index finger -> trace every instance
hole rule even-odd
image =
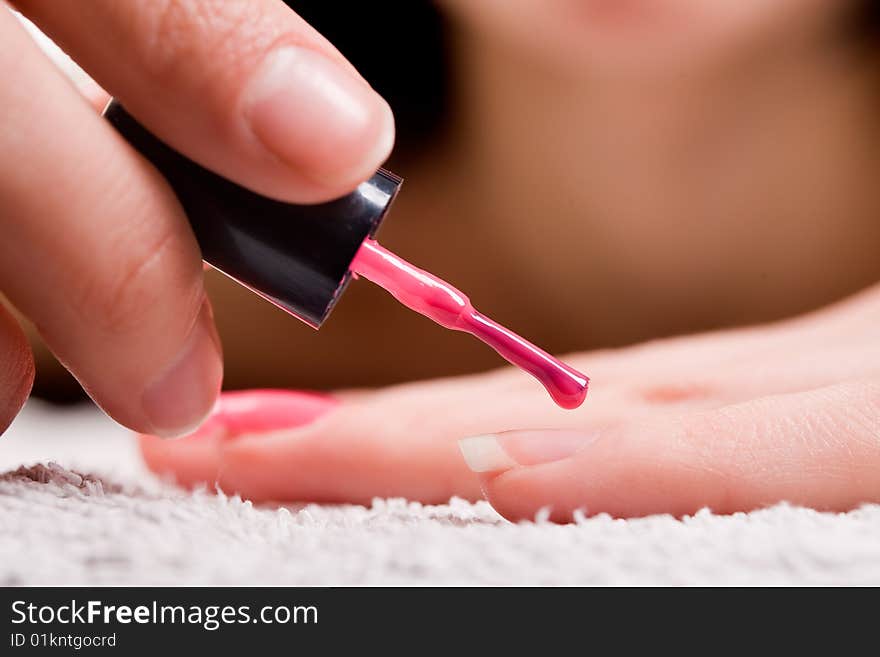
[[[371,175],[389,155],[394,139],[394,119],[386,102],[363,80],[335,48],[279,0],[253,0],[246,2],[180,0],[152,3],[101,0],[85,3],[60,3],[49,0],[15,0],[17,7],[55,40],[110,93],[118,98],[134,116],[164,141],[206,167],[260,193],[291,202],[311,203],[342,196]]]

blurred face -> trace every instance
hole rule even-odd
[[[775,47],[814,39],[832,30],[853,3],[836,0],[478,0],[441,0],[455,15],[485,38],[503,43],[530,58],[541,58],[556,65],[601,73],[654,72],[658,70],[708,66],[753,53],[766,43]]]

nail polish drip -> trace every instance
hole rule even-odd
[[[545,388],[556,403],[562,408],[573,409],[581,405],[586,397],[589,379],[516,334],[476,311],[463,293],[431,274],[412,265],[369,238],[364,241],[352,263],[351,270],[356,276],[362,276],[385,289],[404,305],[449,329],[467,332],[482,341],[511,363],[534,376]]]

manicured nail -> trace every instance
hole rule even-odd
[[[394,141],[394,119],[389,106],[367,83],[329,57],[308,48],[284,47],[271,53],[247,90],[245,98],[245,111],[253,132],[266,148],[278,158],[318,184],[336,185],[357,182],[370,176],[388,157]]]
[[[311,392],[280,390],[248,390],[223,393],[206,424],[222,426],[225,438],[233,438],[245,435],[254,435],[307,426],[338,406],[338,400],[329,395]]]
[[[155,435],[170,437],[188,434],[198,427],[211,411],[222,384],[223,369],[220,342],[215,329],[209,302],[206,300],[191,331],[178,355],[157,379],[147,387],[142,398],[143,407]]]
[[[552,462],[568,458],[585,446],[593,442],[598,436],[591,432],[580,432],[569,430],[536,430],[532,431],[514,431],[470,437],[459,441],[459,446],[466,463],[471,470],[478,473],[491,472],[500,472],[521,466],[529,466]]]
[[[229,441],[244,437],[250,440],[272,435],[281,430],[306,426],[338,406],[340,401],[331,396],[319,393],[279,390],[249,390],[222,393],[207,420],[194,432],[178,440],[163,440],[151,435],[140,435],[140,446],[144,460],[151,469],[160,473],[171,473],[182,485],[210,484],[216,480],[222,466],[224,450]]]

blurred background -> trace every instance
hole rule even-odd
[[[464,289],[477,307],[554,353],[620,346],[657,337],[779,319],[826,305],[880,279],[880,0],[505,0],[361,3],[292,0],[287,3],[334,42],[394,108],[399,136],[389,168],[406,178],[403,190],[379,237],[385,245]],[[504,364],[495,354],[467,336],[442,330],[366,282],[354,283],[320,334],[212,271],[207,276],[226,359],[226,387],[345,388],[480,371]],[[77,385],[43,348],[38,348],[37,394],[58,401],[82,398]]]

